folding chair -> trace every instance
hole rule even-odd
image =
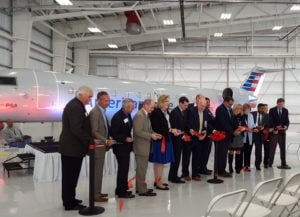
[[[271,198],[273,198],[278,188],[281,184],[283,179],[281,178],[274,178],[274,179],[263,181],[257,184],[253,191],[252,196],[248,202],[243,202],[240,207],[240,208],[236,214],[237,217],[261,217],[270,216],[271,212],[273,212],[269,208],[253,203],[253,201],[262,195],[270,195]],[[232,215],[234,211],[230,208],[226,211]]]
[[[278,190],[273,198],[262,197],[258,198],[263,202],[269,202],[269,208],[271,209],[275,206],[282,206],[283,208],[279,216],[283,216],[282,215],[286,210],[288,214],[288,215],[285,216],[290,216],[292,213],[292,211],[295,207],[299,201],[299,198],[286,193],[285,194],[286,189],[290,189],[295,186],[298,186],[300,182],[300,173],[296,173],[294,174],[293,174],[288,178],[286,183],[281,190]],[[290,209],[288,207],[290,206],[294,206]]]
[[[218,195],[213,198],[209,204],[206,212],[204,216],[205,217],[210,217],[210,214],[216,212],[223,212],[227,210],[225,209],[231,208],[233,211],[232,217],[235,217],[235,215],[241,204],[244,200],[247,194],[247,190],[245,189],[241,189],[239,190],[223,194]]]

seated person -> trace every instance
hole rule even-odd
[[[7,126],[3,131],[2,133],[4,138],[10,147],[13,147],[24,148],[26,144],[31,143],[31,137],[27,135],[23,135],[23,134],[19,128],[13,126],[13,121],[12,119],[8,119],[7,122]]]

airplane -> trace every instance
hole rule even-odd
[[[94,89],[94,96],[89,105],[85,105],[88,112],[97,104],[96,96],[99,91],[107,91],[111,98],[107,113],[109,121],[115,113],[121,108],[123,99],[127,97],[132,98],[135,102],[135,107],[133,115],[138,111],[139,104],[141,104],[145,98],[150,98],[157,100],[159,95],[166,94],[170,96],[170,109],[176,107],[181,96],[186,96],[192,103],[196,95],[200,93],[211,99],[211,110],[214,112],[217,107],[223,102],[222,91],[220,90],[182,86],[177,86],[158,83],[151,83],[111,78],[106,78],[89,75],[80,75],[65,73],[59,73],[51,71],[45,71],[29,69],[10,69],[0,71],[0,121],[5,121],[12,118],[15,122],[56,122],[61,121],[62,113],[65,106],[75,95],[75,92],[80,86],[85,85]],[[247,78],[240,88],[231,88],[233,91],[233,97],[236,103],[249,103],[253,106],[256,106],[257,95],[262,84],[265,74],[269,70],[259,67],[254,67],[250,72]]]

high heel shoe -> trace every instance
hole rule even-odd
[[[167,187],[168,187],[168,184],[167,183],[163,183],[164,186]],[[154,183],[154,187],[157,187],[157,185],[158,184]]]
[[[170,189],[166,186],[163,188],[160,187],[156,185],[156,189],[163,190],[168,190]]]

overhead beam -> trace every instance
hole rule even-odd
[[[147,32],[147,30],[139,14],[137,10],[134,10],[135,13],[140,22],[142,27],[145,32]]]
[[[41,24],[42,24],[49,28],[64,38],[69,41],[72,39],[70,38],[66,35],[60,31],[50,25],[45,22],[41,22]]]
[[[106,34],[103,32],[103,28],[102,27],[98,27],[100,26],[94,22],[94,21],[90,19],[88,15],[83,16],[87,19],[90,24],[97,28],[101,30],[101,34],[105,36]]]

